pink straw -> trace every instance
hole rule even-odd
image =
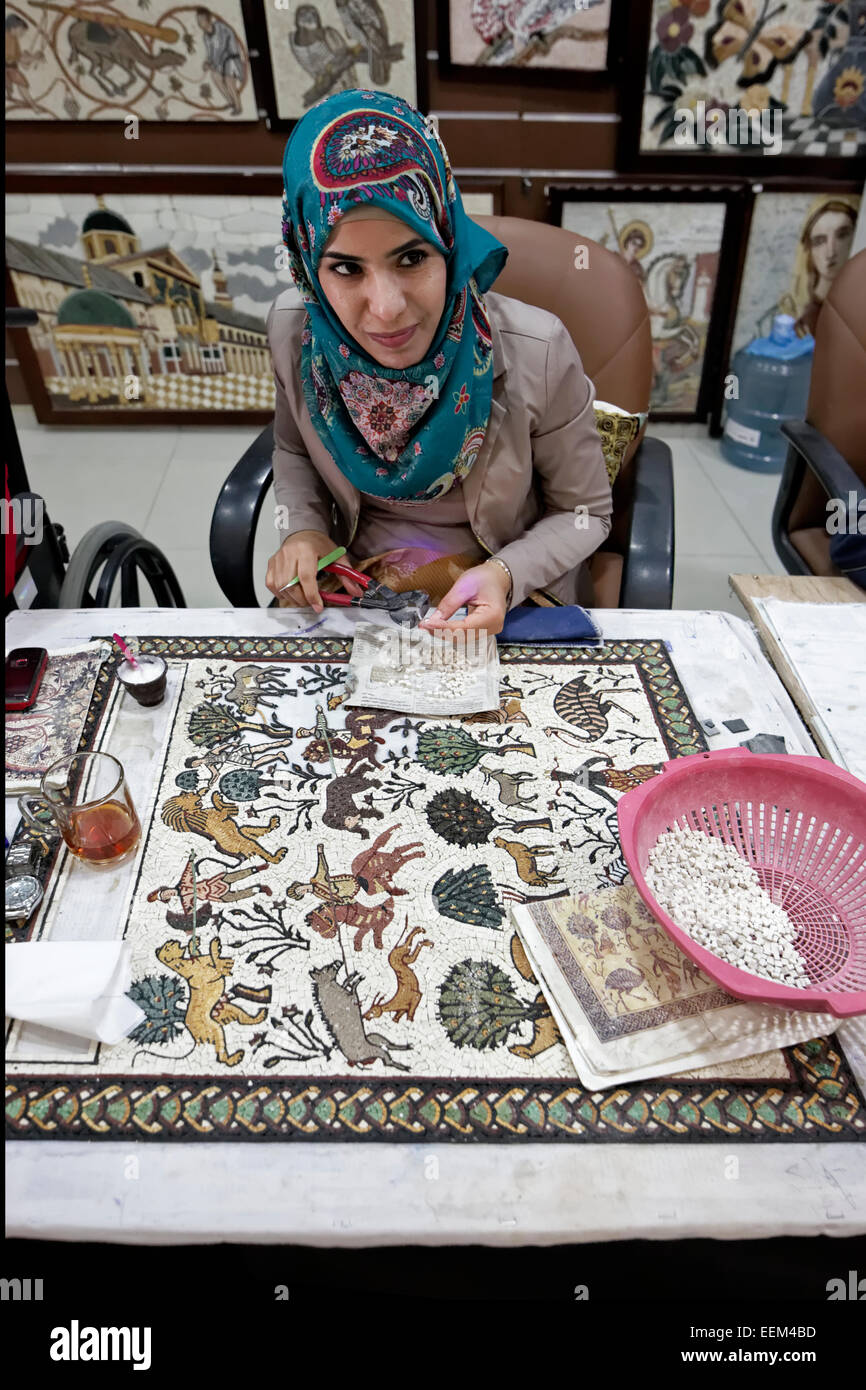
[[[112,634],[114,640],[117,644],[124,656],[135,669],[138,665],[138,662],[128,647],[123,640],[116,632]]]

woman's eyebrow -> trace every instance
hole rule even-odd
[[[388,252],[387,257],[396,256],[417,246],[427,244],[425,238],[419,236],[404,243]],[[352,254],[333,251],[326,251],[322,253],[322,258],[326,257],[341,260],[347,260],[363,262],[365,258]]]

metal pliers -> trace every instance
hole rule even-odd
[[[395,622],[415,626],[430,608],[431,600],[426,591],[414,590],[398,593],[367,575],[338,561],[325,566],[322,572],[332,573],[341,578],[349,578],[365,591],[360,598],[341,592],[329,592],[319,590],[323,603],[339,606],[382,610],[387,611]]]

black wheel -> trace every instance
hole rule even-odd
[[[140,538],[140,533],[128,524],[117,521],[106,521],[97,524],[88,531],[76,547],[67,568],[58,599],[58,606],[65,608],[86,608],[96,606],[96,599],[93,591],[98,573],[118,545],[130,539]]]

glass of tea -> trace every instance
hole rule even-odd
[[[31,807],[36,804],[49,811],[70,851],[83,862],[96,865],[116,864],[136,847],[140,839],[141,827],[126,783],[124,769],[116,758],[105,752],[86,752],[59,760],[46,770],[41,780],[39,793],[19,797],[18,804],[24,818],[41,833],[45,832],[44,820],[38,820]]]

